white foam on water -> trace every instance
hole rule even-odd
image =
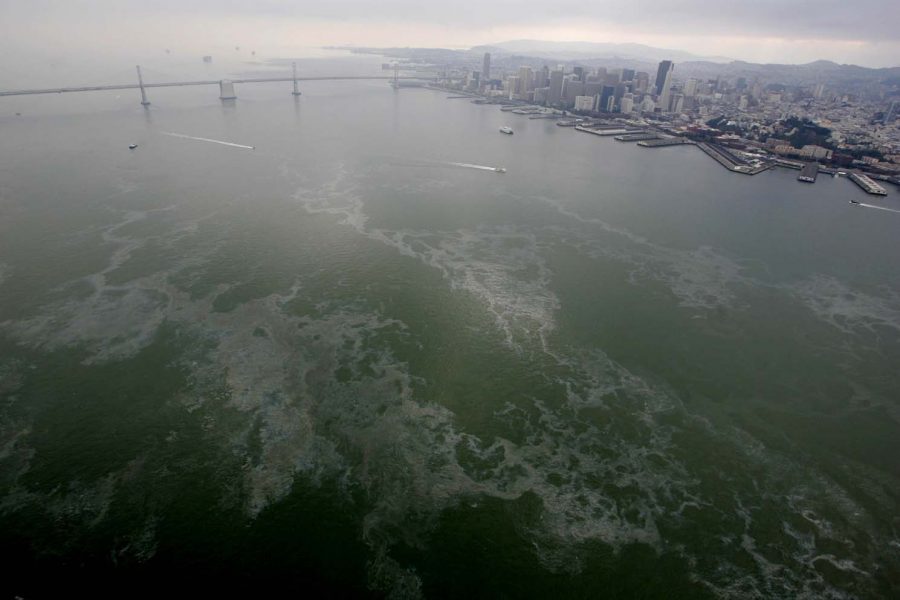
[[[900,333],[900,293],[884,288],[882,296],[875,296],[852,289],[844,283],[832,277],[822,276],[815,276],[784,288],[793,295],[817,316],[834,327],[848,334],[856,333],[860,330],[875,332],[879,329],[890,329]]]
[[[294,196],[308,212],[315,214],[330,214],[342,217],[339,222],[349,225],[361,234],[392,247],[403,255],[415,258],[441,271],[453,289],[466,291],[483,302],[511,347],[521,351],[523,340],[534,336],[543,341],[554,326],[553,314],[559,307],[559,301],[549,288],[550,272],[540,252],[537,238],[531,233],[519,231],[511,227],[443,232],[368,228],[361,194],[343,166],[334,180],[315,188],[300,188]]]
[[[166,282],[181,266],[119,286],[108,285],[106,275],[144,242],[121,235],[123,227],[146,217],[134,212],[104,232],[104,239],[115,247],[108,266],[89,278],[95,293],[83,300],[46,307],[44,316],[2,325],[33,346],[92,343],[95,361],[128,356],[148,341],[165,319],[210,342],[210,348],[189,363],[196,389],[184,401],[185,411],[201,411],[211,432],[222,426],[215,417],[231,412],[246,416],[241,425],[229,432],[228,449],[245,462],[239,478],[246,514],[253,517],[285,497],[300,474],[313,483],[327,476],[366,493],[370,507],[360,532],[370,549],[369,582],[379,592],[412,598],[421,594],[420,578],[389,555],[395,543],[423,547],[442,510],[481,495],[512,501],[532,493],[543,505],[542,519],[521,532],[545,567],[556,572],[576,572],[583,566],[576,549],[584,541],[599,540],[616,547],[640,541],[660,551],[678,549],[697,564],[689,549],[663,538],[659,522],[676,523],[697,507],[718,511],[741,531],[734,536],[726,529],[709,532],[751,557],[754,569],[738,567],[722,555],[715,575],[699,580],[723,597],[835,595],[816,572],[815,564],[824,560],[855,577],[866,578],[871,568],[831,548],[823,553],[792,520],[780,529],[792,557],[778,564],[754,535],[756,502],[768,501],[789,509],[791,517],[816,526],[818,535],[837,540],[849,531],[871,533],[863,510],[840,486],[813,472],[797,484],[795,474],[809,469],[777,455],[747,434],[721,433],[711,423],[699,433],[745,449],[744,464],[765,476],[752,502],[736,493],[731,503],[700,493],[697,469],[681,462],[674,448],[672,416],[684,410],[673,393],[632,373],[602,353],[550,347],[547,341],[560,302],[550,289],[551,273],[536,233],[506,226],[442,232],[370,228],[364,211],[363,194],[344,170],[331,183],[299,189],[295,197],[310,214],[328,214],[362,234],[440,271],[450,287],[475,297],[492,317],[513,351],[539,341],[543,352],[527,358],[553,362],[556,404],[522,397],[498,410],[494,417],[521,434],[516,442],[500,437],[482,439],[460,429],[451,410],[423,400],[417,390],[424,386],[394,354],[391,339],[416,337],[404,324],[352,302],[337,305],[312,294],[301,277],[285,292],[246,302],[223,314],[212,309],[218,291],[195,300]],[[672,262],[641,238],[624,236],[661,277],[671,276],[674,293],[693,306],[713,306],[734,300],[722,291],[711,299],[697,296],[695,288],[741,279],[739,270],[708,248],[680,255]],[[316,303],[310,315],[290,314],[289,305],[295,298]],[[43,501],[21,490],[3,502]],[[104,513],[102,500],[82,512],[91,519]],[[820,516],[836,509],[846,524]],[[144,539],[152,549],[152,525]]]
[[[611,258],[634,266],[629,277],[632,284],[647,279],[663,282],[680,301],[681,307],[699,309],[713,309],[721,307],[740,308],[733,287],[748,283],[743,274],[744,267],[709,246],[702,246],[693,250],[664,247],[626,229],[613,226],[599,218],[585,217],[572,210],[559,200],[542,195],[539,200],[549,205],[560,214],[577,222],[592,227],[587,234],[571,230],[565,232],[564,237],[568,237],[573,245],[591,256]],[[611,244],[606,240],[596,238],[592,229],[598,229],[619,239],[619,244]],[[621,242],[628,244],[627,249],[622,249]]]

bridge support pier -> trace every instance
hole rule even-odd
[[[151,105],[147,97],[144,85],[142,79],[141,69],[139,65],[136,67],[139,85],[142,99],[141,103],[144,107]]]
[[[293,90],[292,95],[296,97],[301,95],[301,94],[298,88],[297,74],[296,63],[292,63],[293,73]]]
[[[220,100],[233,100],[237,98],[235,94],[234,85],[233,81],[227,80],[220,80],[219,84],[220,86]]]

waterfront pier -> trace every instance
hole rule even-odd
[[[854,172],[849,175],[849,179],[852,181],[869,194],[873,195],[886,196],[887,192],[886,189],[877,183],[868,176],[864,174]]]
[[[816,163],[807,163],[802,168],[800,173],[797,178],[799,182],[812,183],[816,181],[819,169],[819,165]]]

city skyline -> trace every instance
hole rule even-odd
[[[770,0],[752,5],[729,1],[718,2],[716,11],[709,10],[708,3],[693,1],[676,5],[650,0],[626,7],[604,1],[587,5],[566,2],[551,7],[540,4],[461,1],[450,11],[438,3],[415,4],[402,0],[393,0],[375,5],[361,0],[336,2],[272,0],[231,2],[225,8],[207,0],[182,3],[165,0],[147,6],[135,1],[95,0],[75,6],[55,0],[30,3],[0,3],[0,46],[9,60],[27,53],[96,53],[114,47],[147,52],[162,47],[191,52],[242,45],[270,55],[295,53],[304,48],[336,45],[418,46],[464,48],[513,39],[638,43],[687,51],[702,56],[722,56],[753,62],[800,64],[822,59],[871,67],[898,67],[900,39],[893,24],[900,21],[900,4],[886,0],[863,0],[850,6],[836,1],[787,3]]]

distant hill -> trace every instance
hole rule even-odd
[[[658,48],[641,44],[631,43],[562,42],[535,40],[513,40],[489,45],[472,47],[471,51],[480,53],[487,52],[500,55],[509,54],[545,57],[566,61],[592,59],[609,59],[613,58],[631,61],[656,62],[667,59],[680,62],[691,61],[729,62],[733,59],[722,57],[706,57],[677,50]]]

